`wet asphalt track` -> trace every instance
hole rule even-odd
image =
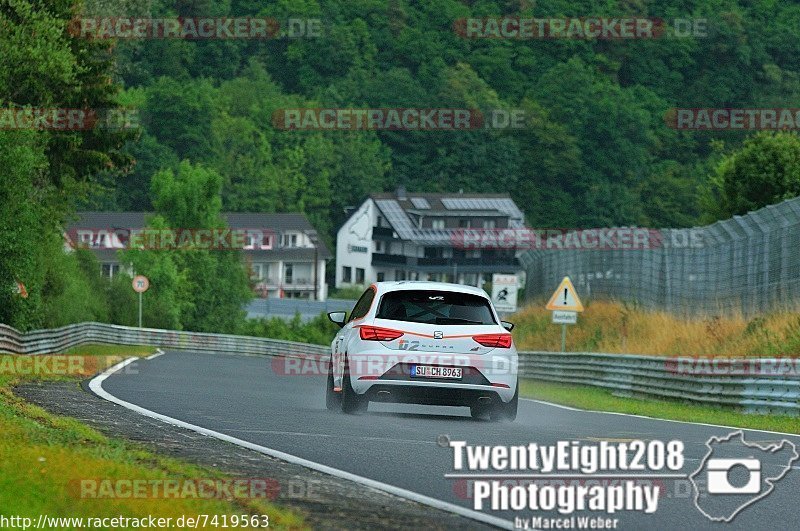
[[[152,360],[141,360],[105,380],[103,388],[116,397],[164,415],[319,463],[471,509],[473,501],[465,498],[466,482],[443,477],[452,472],[452,450],[436,444],[440,434],[475,445],[555,444],[558,440],[581,440],[680,439],[685,443],[686,475],[696,471],[707,452],[706,441],[713,435],[727,435],[731,429],[570,410],[521,399],[518,417],[515,423],[493,423],[470,419],[468,408],[443,408],[394,404],[370,404],[367,414],[352,416],[326,411],[324,403],[325,376],[288,376],[275,374],[271,358],[171,351]],[[663,480],[666,490],[654,515],[615,513],[621,529],[800,529],[800,461],[796,464],[768,496],[742,511],[730,524],[714,523],[705,518],[694,505],[687,480]],[[763,443],[787,438],[796,444],[800,452],[800,437],[745,430],[746,441]],[[526,512],[486,512],[506,519],[561,515]],[[765,463],[762,470],[767,475],[773,465]]]

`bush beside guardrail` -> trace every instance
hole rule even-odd
[[[681,358],[589,353],[520,352],[519,376],[538,380],[585,385],[608,389],[619,395],[677,399],[721,407],[733,407],[749,412],[800,416],[800,377],[795,370],[787,374],[761,374],[753,375],[719,372],[707,374],[681,374]],[[98,323],[80,323],[56,329],[21,333],[10,327],[0,324],[0,352],[25,355],[39,355],[62,352],[69,348],[92,343],[153,346],[163,348],[227,353],[324,359],[329,356],[329,348],[325,346],[257,337],[139,328]],[[730,365],[740,362],[761,367],[778,367],[787,360],[764,359],[729,360]],[[686,358],[690,363],[697,360]]]

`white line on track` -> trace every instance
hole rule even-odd
[[[290,463],[295,464],[350,481],[428,506],[504,529],[513,529],[513,523],[507,520],[468,509],[464,507],[432,498],[404,489],[367,478],[276,450],[265,447],[218,432],[163,415],[120,399],[104,390],[101,384],[111,375],[138,359],[131,357],[113,366],[91,380],[89,384],[90,389],[98,396],[135,412],[154,419],[228,442]]]
[[[151,360],[156,358],[166,353],[163,350],[159,349],[157,349],[155,354],[152,355],[145,358],[147,360]]]

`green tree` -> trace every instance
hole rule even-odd
[[[42,242],[50,242],[55,229],[41,198],[47,192],[37,188],[33,182],[46,180],[47,161],[44,152],[45,140],[41,134],[30,131],[0,131],[0,223],[0,321],[20,329],[28,329],[41,325],[42,319],[40,312],[42,301],[41,288],[44,282],[42,263],[44,253],[54,251],[52,246],[42,246]],[[27,300],[16,293],[16,281],[23,283],[29,294]]]
[[[240,250],[208,250],[196,248],[155,250],[133,250],[126,253],[132,260],[135,272],[151,277],[152,289],[163,282],[155,296],[163,302],[157,308],[170,306],[169,315],[173,325],[176,318],[186,330],[214,332],[233,332],[245,315],[243,307],[252,297]],[[154,175],[152,181],[152,196],[157,215],[147,223],[154,228],[190,229],[221,229],[226,226],[220,214],[222,202],[220,194],[223,179],[215,171],[183,161],[176,170],[164,170]]]
[[[189,159],[197,162],[207,160],[212,150],[212,125],[216,112],[214,106],[214,89],[207,80],[186,81],[182,82],[168,77],[160,77],[147,91],[144,113],[148,124],[148,130],[160,143],[170,147],[181,159]]]
[[[144,274],[150,280],[150,287],[143,295],[143,306],[142,319],[144,327],[178,330],[183,328],[182,319],[187,300],[186,273],[180,269],[176,259],[174,250],[166,249],[129,249],[119,253],[121,262],[129,266],[137,274]],[[169,228],[163,219],[157,216],[148,221],[148,227],[154,230],[165,230]],[[119,310],[114,316],[123,322],[129,319],[130,315]],[[116,294],[125,290],[124,285],[114,284],[109,292]],[[130,297],[125,297],[119,304],[131,304]],[[129,283],[127,288],[132,291]]]
[[[708,186],[706,190],[705,209],[707,217],[711,219],[721,219],[743,214],[800,195],[800,139],[795,133],[781,132],[760,132],[748,138],[741,148],[723,156],[709,177]]]
[[[43,260],[44,272],[44,282],[42,287],[43,307],[43,327],[52,328],[80,322],[108,322],[108,302],[105,296],[104,281],[100,276],[100,265],[90,251],[83,250],[67,253],[62,251],[63,241],[60,237],[56,236],[43,243],[48,252]]]
[[[226,210],[241,212],[275,212],[282,193],[281,186],[272,161],[272,150],[264,131],[258,128],[254,122],[248,118],[231,116],[226,113],[216,119],[213,125],[214,154],[213,165],[215,169],[223,178],[223,200]]]
[[[131,133],[97,127],[87,131],[0,131],[0,300],[0,321],[24,329],[77,319],[103,318],[102,302],[93,296],[86,277],[74,255],[64,255],[61,230],[75,204],[85,198],[100,169],[126,166],[129,160],[119,150]],[[0,108],[79,108],[100,111],[114,107],[119,87],[111,78],[113,59],[110,42],[80,39],[70,35],[67,24],[81,5],[69,0],[39,1],[9,0],[0,4]],[[16,280],[25,285],[29,296],[26,300],[15,293]]]

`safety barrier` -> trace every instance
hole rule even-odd
[[[693,401],[716,407],[733,407],[754,413],[770,413],[795,416],[800,414],[800,359],[785,358],[781,359],[766,358],[740,359],[665,357],[613,354],[579,353],[524,352],[520,354],[520,374],[533,379],[606,388],[619,396],[645,396]]]
[[[259,355],[282,356],[291,355],[318,356],[328,354],[328,348],[318,345],[256,337],[141,328],[95,323],[81,323],[50,330],[37,330],[23,334],[10,327],[0,324],[0,352],[19,354],[36,355],[60,352],[72,347],[92,343],[100,343],[122,345],[143,345],[164,348]]]
[[[719,407],[733,407],[749,412],[800,416],[800,359],[730,359],[674,358],[613,354],[581,353],[520,352],[519,376],[533,379],[606,388],[621,396],[644,396],[684,400]],[[326,346],[256,337],[141,328],[95,323],[80,323],[56,329],[21,333],[10,327],[0,324],[0,352],[28,355],[38,355],[62,352],[68,348],[91,343],[126,345],[144,345],[173,349],[274,356],[305,357],[324,360],[330,353]]]

